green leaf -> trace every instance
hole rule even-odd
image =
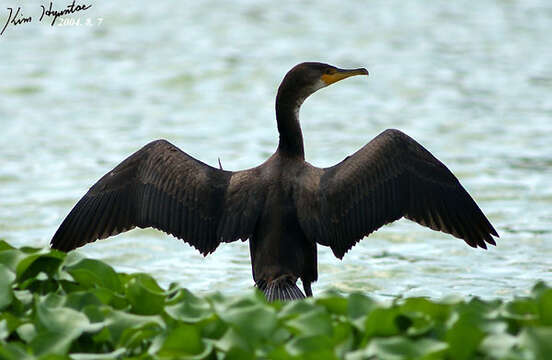
[[[0,311],[10,305],[13,299],[13,295],[12,284],[16,277],[15,275],[9,268],[2,264],[0,264]]]
[[[511,355],[515,347],[519,345],[519,338],[506,333],[501,333],[499,334],[492,334],[487,336],[482,342],[479,347],[480,352],[481,352],[487,356],[487,358],[506,359],[510,355]]]
[[[25,347],[22,343],[13,341],[15,342],[0,345],[0,359],[5,360],[34,360],[34,357],[33,357],[25,351]]]
[[[91,259],[82,259],[69,266],[66,266],[66,270],[74,279],[76,281],[86,288],[104,287],[118,293],[122,293],[122,288],[121,283],[117,274],[112,267],[100,261]]]
[[[36,307],[36,314],[37,334],[32,340],[30,344],[35,354],[39,355],[52,353],[62,355],[66,354],[73,340],[79,337],[83,332],[97,330],[97,326],[91,325],[87,317],[83,314],[70,308],[63,307],[64,297],[53,294],[50,294],[37,302]]]
[[[504,304],[502,315],[506,318],[517,320],[528,321],[538,320],[539,316],[539,309],[537,303],[532,299],[516,299],[508,303]]]
[[[27,321],[26,319],[18,316],[15,316],[9,312],[5,311],[7,312],[4,312],[0,313],[0,323],[1,323],[5,324],[5,328],[8,333],[8,335],[12,333],[16,329],[25,321]]]
[[[206,346],[201,339],[201,333],[195,326],[186,324],[180,324],[177,328],[171,329],[165,339],[161,348],[157,354],[162,357],[175,357],[181,359],[188,359],[203,358],[211,352],[212,346]]]
[[[316,299],[316,304],[321,305],[325,307],[329,313],[340,315],[347,315],[348,307],[348,303],[347,299],[346,299],[341,296],[335,294],[327,294],[323,297]]]
[[[48,277],[52,277],[57,273],[65,255],[57,251],[53,252],[41,253],[34,253],[19,261],[16,268],[16,273],[18,281],[22,282],[26,280],[37,276],[41,272],[45,273]]]
[[[373,356],[375,358],[384,360],[387,359],[399,360],[416,359],[440,359],[447,349],[448,347],[446,343],[431,339],[422,339],[415,341],[412,340],[403,336],[394,336],[396,337],[384,338],[376,338],[371,341],[365,353],[367,357]]]
[[[467,311],[459,313],[454,313],[454,319],[450,327],[447,331],[445,337],[446,342],[449,343],[451,359],[471,359],[477,348],[483,339],[485,334],[480,328],[482,322],[477,313],[472,311]]]
[[[288,302],[283,304],[283,306],[277,315],[279,319],[284,319],[282,320],[293,318],[298,316],[303,313],[307,313],[316,309],[316,305],[314,303],[306,301],[294,301]]]
[[[358,319],[367,315],[376,305],[375,301],[364,295],[359,293],[354,293],[349,295],[348,302],[348,314],[351,319],[354,320]]]
[[[36,309],[37,322],[41,327],[53,332],[64,334],[70,337],[77,336],[88,327],[89,323],[88,319],[84,314],[69,308],[59,306],[58,300],[54,297],[50,296],[45,298],[37,304]]]
[[[163,311],[165,299],[163,290],[158,285],[148,274],[133,274],[131,278],[125,283],[125,293],[132,307],[132,312],[137,314],[148,315],[158,314]]]
[[[71,353],[71,360],[109,360],[120,359],[125,354],[126,350],[125,348],[121,348],[109,353]]]
[[[34,324],[30,323],[24,323],[16,329],[16,331],[19,337],[24,341],[28,343],[30,342],[36,337],[37,333]]]
[[[0,239],[0,252],[5,252],[3,251],[14,249],[13,247],[4,240],[2,239]]]
[[[538,312],[542,325],[552,326],[552,289],[542,290],[538,296],[536,300],[537,302]]]
[[[444,304],[433,302],[425,298],[417,297],[405,299],[401,306],[401,310],[405,312],[417,312],[422,313],[437,321],[443,321],[449,316],[450,310],[450,306]]]
[[[519,337],[521,346],[529,350],[531,354],[533,354],[532,358],[537,359],[549,359],[552,352],[552,328],[548,327],[526,327],[522,332]]]
[[[0,251],[0,264],[2,264],[7,267],[13,272],[15,273],[16,271],[17,266],[21,260],[28,256],[24,253],[18,250],[14,249],[9,249],[11,250],[6,250]]]
[[[72,342],[78,335],[76,336],[76,332],[69,331],[65,333],[54,332],[50,331],[41,332],[35,336],[29,345],[33,351],[37,356],[50,354],[65,355],[67,354]],[[73,335],[68,337],[67,334]]]
[[[133,331],[137,331],[145,328],[151,325],[159,329],[165,329],[165,324],[160,316],[148,316],[131,314],[123,311],[114,310],[107,307],[102,307],[101,311],[104,315],[107,330],[109,331],[109,335],[111,340],[114,344],[119,345],[125,340],[129,338],[129,333]]]
[[[331,360],[338,359],[333,349],[330,339],[324,335],[317,335],[313,336],[300,336],[295,338],[288,343],[285,348],[290,355],[298,357],[302,359],[310,359]]]
[[[228,309],[222,313],[218,313],[219,317],[244,336],[251,341],[255,342],[262,338],[266,339],[269,338],[276,328],[277,320],[274,309],[267,305],[259,304],[250,305],[246,304],[236,304],[237,306]]]
[[[420,336],[425,334],[434,329],[435,321],[431,317],[426,314],[418,312],[408,313],[402,314],[409,319],[407,327],[406,325],[407,331],[407,335],[412,336]]]
[[[390,336],[399,334],[400,329],[399,328],[397,319],[400,314],[398,309],[394,307],[389,308],[376,308],[369,313],[366,318],[364,323],[365,337],[382,336]]]
[[[216,341],[214,343],[216,347],[226,353],[230,352],[233,349],[238,349],[244,352],[252,354],[252,347],[246,339],[233,328],[229,328],[222,337]]]
[[[286,322],[286,325],[292,329],[291,331],[296,335],[324,335],[331,337],[333,333],[332,324],[330,316],[324,309],[319,308],[308,312]]]
[[[1,319],[0,322],[0,342],[3,342],[10,334],[10,332],[8,322],[6,319]]]
[[[65,306],[73,309],[78,311],[82,310],[85,306],[100,306],[104,304],[98,297],[94,292],[80,291],[71,293],[66,297],[65,302]]]
[[[193,323],[198,322],[213,315],[213,310],[208,302],[195,296],[186,289],[179,290],[177,297],[178,301],[173,305],[165,306],[165,310],[168,315],[177,320]]]

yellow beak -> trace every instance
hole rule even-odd
[[[320,79],[327,85],[329,85],[336,82],[349,77],[357,75],[369,75],[368,71],[364,68],[360,68],[356,69],[336,69],[335,73],[329,74],[323,74]]]

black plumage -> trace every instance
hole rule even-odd
[[[306,296],[312,296],[311,283],[318,279],[316,244],[329,246],[337,257],[341,258],[360,240],[382,226],[403,217],[462,239],[470,246],[486,248],[486,243],[494,245],[497,233],[475,202],[445,165],[414,140],[398,130],[386,130],[355,153],[336,165],[328,168],[317,168],[305,161],[302,135],[298,115],[301,104],[313,92],[332,83],[354,75],[368,75],[365,69],[344,70],[322,63],[302,63],[290,70],[279,87],[276,102],[276,116],[280,139],[278,149],[267,161],[255,168],[234,172],[215,168],[196,160],[165,140],[153,141],[134,153],[94,184],[63,221],[52,240],[52,247],[66,251],[138,227],[153,227],[182,239],[205,255],[214,251],[221,242],[249,240],[254,281],[270,300],[303,298],[303,293],[296,287],[296,279],[301,278]]]

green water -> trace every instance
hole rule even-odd
[[[357,1],[341,2],[249,2],[141,2],[94,2],[82,17],[103,18],[100,26],[51,26],[38,22],[8,28],[0,40],[0,236],[17,245],[46,246],[58,225],[89,186],[128,155],[152,139],[165,138],[204,162],[231,170],[257,166],[276,149],[277,139],[273,107],[276,88],[287,70],[301,61],[323,61],[342,67],[367,67],[370,78],[353,78],[320,91],[306,101],[301,112],[307,160],[316,166],[329,166],[343,159],[386,128],[399,128],[426,146],[457,175],[502,236],[489,251],[471,249],[461,241],[402,219],[363,240],[339,262],[327,248],[319,247],[319,280],[314,286],[315,294],[330,288],[365,291],[382,297],[424,295],[435,297],[451,294],[507,297],[526,293],[537,278],[552,282],[552,143],[552,4],[548,1],[481,1],[443,2]],[[119,270],[150,272],[164,284],[175,281],[195,291],[237,293],[252,285],[247,243],[222,244],[214,255],[204,258],[183,242],[153,230],[137,230],[81,248],[83,254],[109,262]],[[5,24],[10,0],[2,0],[0,24]],[[25,4],[28,13],[40,15],[39,6]]]

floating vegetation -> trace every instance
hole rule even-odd
[[[24,247],[15,248],[0,240],[0,359],[165,359],[401,359],[546,359],[552,352],[552,290],[541,282],[535,286],[530,296],[506,301],[499,300],[485,301],[479,299],[434,301],[423,298],[398,299],[388,304],[379,303],[362,294],[352,294],[346,297],[330,294],[303,301],[267,303],[260,292],[252,292],[240,297],[227,297],[217,294],[199,297],[173,284],[167,289],[162,289],[151,276],[142,273],[132,274],[118,273],[110,266],[100,261],[81,257],[78,253],[65,254],[54,250]]]

